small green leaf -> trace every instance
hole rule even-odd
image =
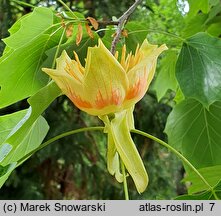
[[[160,69],[156,79],[154,83],[153,90],[155,90],[157,95],[158,101],[164,96],[168,89],[170,89],[176,91],[177,85],[177,83],[175,75],[175,67],[177,59],[177,53],[174,51],[168,51],[167,53],[166,51],[166,56],[161,60],[160,65]]]
[[[168,118],[165,130],[168,136],[169,144],[182,153],[196,168],[200,168],[218,165],[221,165],[221,137],[220,133],[221,123],[221,102],[216,102],[210,106],[208,111],[201,103],[193,99],[187,99],[178,104],[173,110],[170,114]]]
[[[207,107],[214,102],[221,99],[221,54],[220,50],[221,46],[221,42],[220,39],[212,37],[205,33],[198,33],[190,38],[184,43],[176,65],[176,76],[180,86],[183,93],[186,98],[194,98],[199,101],[205,106]]]

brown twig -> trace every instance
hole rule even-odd
[[[134,11],[137,7],[142,1],[143,0],[135,0],[134,4],[118,19],[118,24],[115,37],[113,39],[111,46],[111,52],[114,56],[116,50],[116,46],[120,38],[122,29],[123,29],[123,27],[128,18]]]
[[[108,21],[98,20],[96,21],[100,24],[98,25],[105,25],[103,26],[112,25],[118,25],[119,23],[119,21],[110,21],[106,20]]]

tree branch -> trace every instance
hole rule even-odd
[[[116,50],[116,46],[120,38],[122,29],[123,29],[125,23],[129,17],[134,11],[137,7],[142,1],[143,0],[135,0],[134,4],[118,19],[118,23],[119,22],[117,27],[116,34],[112,42],[111,47],[111,52],[114,56]]]
[[[119,23],[119,21],[111,21],[105,20],[107,21],[103,20],[97,20],[98,24],[101,25],[105,26],[112,25],[118,25]],[[91,25],[90,23],[89,25]]]

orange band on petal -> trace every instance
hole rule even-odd
[[[109,100],[108,99],[104,99],[100,90],[98,90],[98,91],[95,102],[96,106],[96,108],[101,109],[109,104]]]
[[[112,92],[111,97],[111,104],[116,105],[120,105],[122,101],[122,96],[121,98],[120,92],[117,88],[116,90],[112,90],[111,94]]]
[[[138,97],[143,96],[145,93],[147,86],[146,87],[147,81],[147,76],[146,74],[148,73],[145,73],[143,77],[139,77],[137,81],[132,88],[131,87],[128,91],[125,99],[128,100]]]
[[[92,108],[92,107],[91,103],[86,101],[82,100],[80,96],[73,93],[69,96],[69,97],[72,102],[80,109],[88,108]]]
[[[122,102],[122,98],[120,94],[120,92],[117,88],[116,90],[111,90],[111,97],[105,98],[102,96],[101,91],[98,91],[98,92],[95,103],[96,103],[96,108],[101,109],[107,106],[113,105],[117,105],[116,106],[121,104]]]

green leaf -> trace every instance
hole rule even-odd
[[[178,86],[178,91],[177,89],[176,94],[174,100],[176,103],[177,104],[178,104],[185,99],[185,98],[180,88]]]
[[[11,161],[12,156],[16,150],[16,148],[22,149],[19,147],[21,143],[25,142],[24,140],[27,136],[33,129],[33,127],[36,127],[42,123],[43,123],[43,119],[41,117],[36,124],[36,120],[40,117],[43,112],[50,104],[54,99],[60,95],[60,90],[54,82],[51,82],[50,84],[43,88],[37,93],[28,100],[29,104],[31,105],[26,114],[16,126],[11,133],[3,143],[3,144],[7,143],[13,146],[13,148],[4,160],[4,164],[6,164],[10,161]],[[46,129],[45,127],[45,131],[47,131]]]
[[[44,54],[47,50],[57,45],[61,31],[59,31],[55,34],[52,33],[61,27],[58,25],[53,25],[54,17],[52,10],[47,8],[39,7],[41,8],[35,8],[33,12],[16,22],[10,30],[11,36],[4,40],[7,47],[7,51],[0,60],[0,99],[0,108],[4,107],[30,96],[36,93],[40,89],[48,83],[48,76],[41,71],[42,63],[46,60],[47,56]]]
[[[202,168],[198,170],[201,174],[207,181],[212,187],[215,187],[221,179],[221,165],[216,165],[218,166],[214,166]],[[208,186],[202,181],[196,173],[191,171],[192,172],[188,172],[188,175],[181,181],[187,182],[191,182],[191,186],[188,189],[188,193],[190,194],[199,192],[207,190]]]
[[[7,46],[13,49],[17,49],[25,44],[33,41],[41,35],[45,33],[47,29],[49,29],[53,23],[53,11],[47,8],[42,7],[40,8],[35,8],[33,12],[22,17],[13,25],[9,31],[11,36],[5,39],[3,39]],[[22,38],[21,36],[22,33]]]
[[[27,154],[38,147],[41,144],[47,133],[49,128],[47,123],[45,119],[44,118],[40,116],[37,120],[32,126],[29,130],[26,135],[22,140],[20,138],[20,143],[11,143],[12,148],[13,147],[1,163],[0,166],[2,166],[9,167],[3,176],[0,177],[0,187],[2,186],[7,179],[11,173],[16,167],[17,163],[18,160],[22,158]],[[14,126],[17,127],[17,126],[18,125]]]
[[[135,50],[138,44],[142,44],[145,38],[146,40],[148,32],[148,27],[146,22],[142,22],[132,21],[133,22],[128,22],[126,26],[125,25],[125,29],[127,29],[128,33],[128,37],[125,37],[125,42],[128,50]]]
[[[17,140],[13,143],[9,141],[10,137],[14,135],[25,123],[30,115],[30,109],[21,111],[9,115],[1,116],[1,127],[6,129],[3,137],[7,137],[4,141],[0,143],[0,159],[1,157],[0,164],[0,188],[4,183],[10,174],[16,167],[17,161],[30,152],[38,147],[42,142],[47,133],[49,128],[47,123],[45,119],[40,115],[35,122],[29,128],[24,136],[17,134]],[[8,128],[13,128],[9,131]]]
[[[221,5],[219,1],[216,5],[213,6],[215,7],[212,7],[209,13],[208,19],[205,21],[208,23],[213,22],[216,17],[220,15],[219,14],[221,11]]]
[[[176,197],[175,200],[213,200],[214,198],[211,192],[212,191],[205,191],[207,192],[198,193],[200,194],[189,195],[187,194]]]
[[[43,140],[47,133],[49,128],[46,121],[45,121],[43,117],[40,116],[31,126],[25,135],[26,136],[19,136],[20,134],[17,135],[17,142],[10,142],[10,137],[14,135],[13,134],[11,135],[9,134],[7,139],[0,145],[0,148],[6,144],[8,144],[12,146],[12,148],[1,162],[1,165],[6,165],[12,162],[16,162],[25,155],[39,146]],[[30,110],[28,110],[27,113],[24,118],[21,119],[18,124],[15,125],[12,131],[12,133],[16,133],[22,126],[26,122],[24,121],[25,117],[27,120],[27,116],[30,116]],[[9,118],[13,118],[13,116],[9,116]]]
[[[76,42],[77,28],[74,28],[73,32],[73,36],[70,40],[65,43],[61,45],[59,55],[64,50],[66,50],[68,54],[71,58],[74,58],[73,51],[74,51],[77,53],[82,64],[83,66],[85,63],[85,58],[87,57],[87,53],[88,47],[92,47],[96,45],[97,45],[97,43],[98,35],[95,33],[93,33],[94,37],[93,39],[89,37],[88,36],[84,29],[83,34],[81,42],[79,46],[76,45],[75,40]],[[55,52],[55,48],[53,48],[50,50],[48,51],[52,52],[53,49],[54,49]],[[46,54],[50,56],[50,54],[48,53]]]
[[[189,194],[182,195],[175,198],[175,200],[213,200],[217,199],[215,198],[213,193],[215,193],[217,197],[217,198],[221,199],[221,181],[219,181],[219,182],[214,188],[213,186],[213,191],[211,190],[205,191],[200,193],[188,195]]]
[[[0,165],[0,189],[2,186],[8,178],[11,173],[16,167],[16,162],[12,162],[14,163],[11,163],[5,166]]]
[[[209,0],[210,5],[214,6],[215,5],[219,4],[220,2],[220,0]]]
[[[200,168],[218,165],[221,165],[221,137],[220,133],[221,123],[221,102],[216,102],[210,106],[208,111],[201,103],[193,99],[187,99],[178,104],[173,110],[170,114],[168,118],[165,130],[168,136],[169,144],[182,153],[196,168]]]
[[[60,90],[54,82],[51,82],[50,84],[43,88],[28,100],[28,101],[31,106],[27,111],[21,111],[5,116],[0,117],[1,123],[0,133],[1,137],[0,154],[1,167],[10,167],[10,169],[3,168],[5,173],[3,176],[0,176],[0,187],[2,186],[9,176],[13,170],[19,165],[15,163],[22,158],[27,154],[38,147],[41,143],[45,136],[49,128],[46,121],[41,116],[42,112],[46,109],[53,100],[60,95]]]
[[[214,36],[219,37],[221,34],[221,22],[217,22],[219,23],[214,23],[209,26],[207,30],[208,33]]]
[[[198,33],[190,38],[184,43],[177,62],[176,69],[176,76],[180,86],[183,93],[186,98],[194,98],[199,101],[205,106],[207,107],[215,101],[221,100],[221,54],[220,50],[221,46],[221,40],[213,37],[212,37],[205,33]]]
[[[198,0],[200,1],[192,0],[188,0],[190,10],[189,8],[189,11],[188,16],[192,16],[196,14],[200,11],[202,11],[204,13],[208,13],[208,12],[210,8],[209,4],[209,0]]]
[[[15,167],[13,166],[17,163],[13,163],[11,164],[10,164],[6,166],[1,166],[0,164],[0,178],[10,171],[12,167]]]
[[[184,29],[183,28],[182,36],[185,38],[187,38],[199,32],[202,32],[206,30],[207,28],[206,22],[208,19],[208,15],[206,14],[198,14],[192,18],[188,20],[187,21],[187,22]]]
[[[6,140],[9,135],[13,133],[13,129],[25,115],[27,112],[27,110],[24,110],[10,114],[2,116],[0,116],[0,143],[2,143]],[[1,163],[4,159],[12,149],[12,145],[6,143],[1,145],[0,146],[0,161]]]
[[[2,143],[7,137],[14,127],[25,115],[27,111],[28,110],[24,110],[10,114],[2,116],[0,116],[0,143]]]
[[[6,143],[0,146],[0,161],[1,163],[4,159],[12,149],[12,145]]]
[[[167,53],[166,51],[166,56],[162,59],[160,63],[160,67],[159,74],[158,74],[154,83],[153,90],[155,90],[157,95],[158,101],[164,96],[168,89],[170,89],[176,91],[177,85],[177,83],[175,75],[175,67],[177,59],[177,53],[174,51],[168,51]]]
[[[182,33],[183,38],[187,38],[199,32],[207,32],[213,36],[219,37],[221,31],[220,28],[220,17],[219,15],[221,11],[221,6],[220,1],[218,4],[212,7],[208,14],[199,13],[192,17],[193,18],[188,19],[184,29]]]

